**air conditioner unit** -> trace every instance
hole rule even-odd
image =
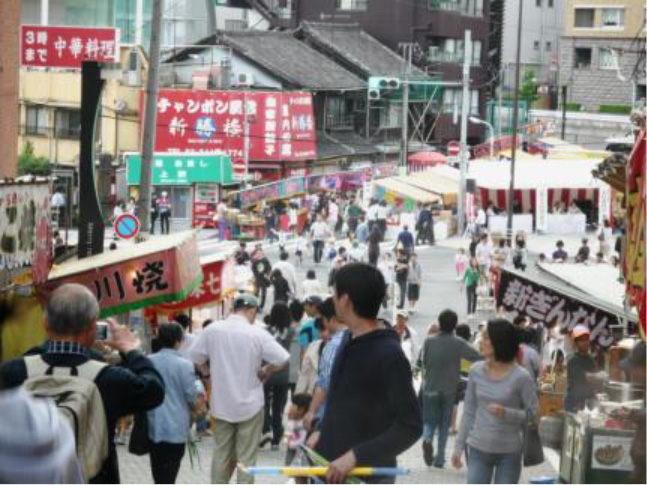
[[[239,86],[253,86],[254,82],[253,75],[252,73],[239,73],[236,77],[236,84]]]
[[[141,69],[139,56],[139,52],[135,49],[131,49],[128,55],[128,69],[125,74],[125,81],[126,85],[131,86],[141,86]]]

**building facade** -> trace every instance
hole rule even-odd
[[[121,44],[129,44],[142,45],[147,51],[150,41],[150,31],[153,0],[22,0],[22,23],[64,26],[88,26],[93,27],[108,26],[120,29]],[[171,0],[165,2],[162,23],[162,50],[167,51],[187,46],[208,35],[214,29],[240,30],[248,28],[258,30],[266,30],[269,24],[258,12],[248,9],[230,7],[226,2],[219,0]]]
[[[645,2],[641,0],[567,0],[564,17],[565,26],[560,48],[559,76],[561,85],[568,87],[567,102],[571,104],[571,108],[585,111],[609,113],[628,113],[635,103],[645,99]]]
[[[521,79],[526,71],[534,72],[538,85],[557,85],[557,70],[559,54],[559,44],[563,29],[565,0],[531,0],[525,2],[523,7],[522,32],[522,40],[520,48]],[[502,85],[506,91],[513,89],[514,79],[513,73],[516,65],[517,33],[520,0],[508,0],[503,2],[503,18],[501,28],[501,66],[507,74],[502,76]]]
[[[362,29],[395,52],[402,53],[401,44],[413,42],[417,46],[413,60],[416,65],[450,82],[460,82],[462,78],[462,67],[464,55],[464,32],[470,29],[473,42],[473,49],[471,73],[470,108],[473,115],[484,117],[486,102],[494,73],[489,70],[490,45],[489,1],[485,0],[428,0],[404,1],[382,0],[295,0],[288,2],[265,0],[229,0],[237,4],[246,4],[264,15],[275,27],[298,27],[303,21],[359,24]],[[460,125],[456,110],[460,111],[461,87],[455,86],[444,90],[443,111],[436,122],[432,141],[439,146],[459,137]],[[478,143],[484,135],[483,126],[470,124],[468,128],[468,144]]]

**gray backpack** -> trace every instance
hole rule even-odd
[[[96,377],[108,365],[91,359],[77,367],[54,367],[46,363],[40,355],[24,357],[27,373],[27,378],[24,384],[25,389],[35,397],[52,399],[63,417],[68,421],[75,435],[77,454],[86,482],[97,475],[109,453],[108,426],[103,401],[95,381]]]

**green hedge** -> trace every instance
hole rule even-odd
[[[566,103],[566,110],[569,111],[581,111],[581,104],[579,103]]]
[[[600,113],[621,114],[631,114],[632,107],[628,105],[600,105],[599,111]]]

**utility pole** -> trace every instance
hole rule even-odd
[[[562,140],[565,140],[566,128],[567,103],[567,87],[565,84],[562,88],[562,117],[561,136]]]
[[[205,4],[207,11],[207,17],[208,35],[215,35],[217,28],[216,13],[215,9],[214,0],[205,0]]]
[[[467,137],[468,121],[471,97],[469,91],[472,50],[471,31],[466,29],[464,37],[464,54],[463,69],[462,92],[461,126],[460,139],[460,171],[458,208],[458,235],[462,236],[465,229],[465,199],[466,179],[468,155]]]
[[[507,233],[506,237],[509,247],[512,243],[513,221],[514,180],[515,178],[515,170],[518,134],[518,113],[519,95],[520,73],[520,59],[522,36],[523,0],[519,0],[519,10],[517,30],[516,62],[515,71],[514,97],[513,106],[513,122],[512,141],[510,171],[510,181],[507,202],[507,212],[508,216],[507,223]]]
[[[402,43],[401,46],[403,50],[404,58],[406,63],[403,70],[403,77],[402,116],[402,137],[401,146],[400,169],[399,168],[400,175],[408,175],[408,152],[409,148],[408,129],[409,94],[410,89],[409,82],[409,78],[411,71],[413,51],[416,43]]]
[[[245,168],[243,184],[242,183],[243,188],[247,188],[248,184],[249,174],[249,168],[250,136],[250,132],[248,110],[248,106],[247,89],[244,89],[243,94],[243,116],[244,124],[243,128],[244,144],[244,154],[243,152],[244,158]]]
[[[150,230],[151,193],[152,167],[155,141],[159,68],[161,37],[161,28],[164,0],[154,0],[151,27],[151,37],[149,57],[149,65],[145,98],[141,172],[140,181],[140,191],[138,203],[138,212],[140,220],[141,236],[144,241],[147,237]]]

